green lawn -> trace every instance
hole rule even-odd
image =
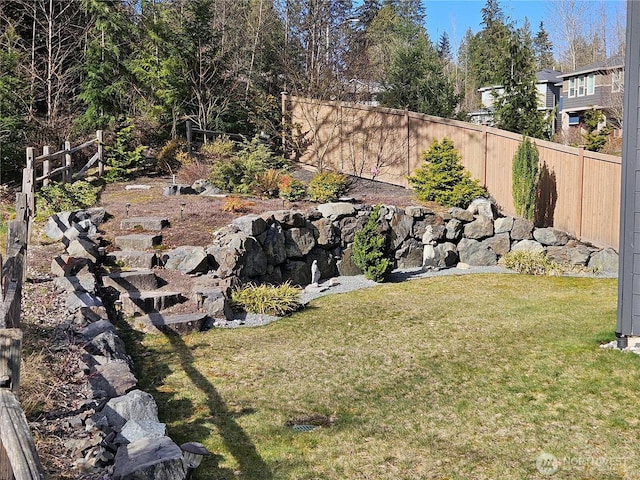
[[[518,479],[547,478],[536,469],[536,459],[544,452],[554,455],[560,463],[553,479],[638,479],[640,464],[640,356],[599,348],[599,344],[615,338],[616,280],[508,275],[470,275],[417,280],[318,299],[303,311],[263,328],[212,331],[185,337],[146,336],[136,358],[141,371],[141,387],[154,394],[171,437],[178,442],[201,441],[214,453],[195,474],[196,479]],[[284,424],[290,419],[316,413],[335,417],[335,425],[299,434]]]

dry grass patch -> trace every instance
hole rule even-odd
[[[203,442],[215,455],[196,478],[289,479],[503,479],[544,478],[536,469],[536,457],[547,451],[562,461],[554,479],[631,479],[640,466],[637,429],[640,406],[640,357],[599,348],[600,343],[613,339],[617,293],[615,280],[496,275],[430,278],[321,298],[304,310],[261,329],[217,330],[182,338],[150,336],[143,340],[144,355],[138,359],[145,389],[155,393],[162,419],[177,442],[192,440]],[[333,425],[298,434],[286,422],[312,415],[335,419]]]

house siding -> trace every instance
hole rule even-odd
[[[563,89],[562,93],[563,99],[563,111],[585,110],[595,106],[603,106],[604,93],[607,88],[610,89],[610,85],[604,86],[598,81],[601,76],[597,75],[595,81],[594,95],[577,96],[570,98],[569,95],[569,81],[565,80],[563,83]]]

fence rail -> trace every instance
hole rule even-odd
[[[45,478],[44,471],[39,460],[26,418],[19,402],[20,373],[22,332],[20,328],[20,320],[22,289],[25,273],[30,218],[33,212],[28,206],[33,202],[29,197],[31,193],[17,193],[16,206],[16,219],[9,223],[6,258],[2,265],[0,280],[1,301],[0,306],[0,480],[28,480]]]
[[[512,159],[522,139],[521,135],[489,127],[401,110],[332,101],[323,101],[283,94],[283,121],[291,130],[287,140],[298,161],[319,168],[329,168],[357,176],[370,176],[375,171],[376,180],[408,187],[407,177],[422,164],[422,153],[428,149],[432,141],[450,138],[461,155],[463,164],[470,173],[484,184],[503,212],[508,215],[515,214],[512,196]],[[620,192],[621,158],[535,139],[539,151],[541,175],[537,202],[536,223],[541,226],[552,226],[566,231],[578,238],[596,245],[618,248]]]

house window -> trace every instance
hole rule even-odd
[[[586,77],[587,87],[587,95],[593,95],[595,92],[595,78],[593,74],[591,74]]]
[[[584,96],[585,94],[585,77],[583,76],[579,77],[578,78],[578,90],[577,95],[580,96]]]
[[[568,94],[569,98],[571,98],[575,97],[575,78],[571,78],[570,80],[569,78],[569,90]]]
[[[611,91],[614,92],[623,92],[624,90],[624,75],[623,71],[615,71],[613,72],[612,73],[612,78]]]
[[[579,125],[580,121],[580,117],[579,114],[575,113],[573,114],[569,114],[569,126]]]

